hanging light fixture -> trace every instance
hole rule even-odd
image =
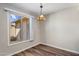
[[[41,2],[40,4],[40,10],[41,8],[40,12],[40,16],[37,17],[37,20],[40,21],[44,21],[45,20],[45,16],[43,14],[43,9],[42,11],[43,6]]]

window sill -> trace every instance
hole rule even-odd
[[[8,44],[8,46],[10,46],[22,43],[26,42],[30,42],[34,40],[20,40],[18,41],[13,41]]]

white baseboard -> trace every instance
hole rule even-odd
[[[38,43],[35,44],[24,49],[20,50],[6,56],[11,56],[20,52],[28,49],[38,45],[41,44],[46,45],[52,47],[53,47],[64,50],[74,53],[79,54],[79,52],[72,50],[67,49],[56,46],[50,44],[38,42]]]
[[[49,44],[45,43],[41,43],[41,44],[46,45],[52,47],[53,47],[64,50],[74,53],[79,54],[79,52],[73,50],[67,49],[60,47]]]
[[[35,44],[24,49],[20,50],[8,55],[6,56],[11,56],[18,53],[28,49],[38,45],[41,43],[39,42]]]

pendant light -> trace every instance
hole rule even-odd
[[[43,6],[41,2],[40,4],[40,10],[41,8],[40,12],[40,16],[37,17],[37,20],[40,21],[44,21],[45,19],[44,15],[43,14],[43,9],[42,11]]]

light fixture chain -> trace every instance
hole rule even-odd
[[[42,10],[43,6],[41,2],[40,4],[40,9],[41,7],[40,15],[42,15]]]

